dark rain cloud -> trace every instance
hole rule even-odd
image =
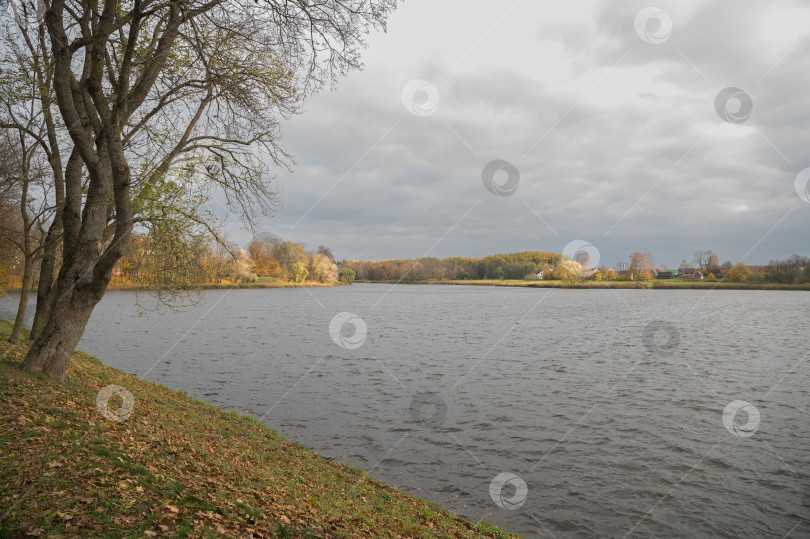
[[[658,264],[675,265],[698,249],[715,249],[723,260],[761,262],[795,253],[810,254],[805,231],[810,219],[810,206],[799,199],[792,188],[796,173],[810,164],[806,135],[809,116],[810,40],[776,25],[771,4],[729,2],[662,2],[659,7],[673,18],[673,34],[659,46],[642,41],[634,31],[634,16],[645,6],[636,2],[601,4],[552,24],[557,3],[541,1],[514,9],[479,44],[474,40],[460,63],[447,52],[459,45],[451,33],[419,35],[420,47],[406,47],[414,29],[392,21],[390,34],[376,38],[366,56],[367,69],[341,82],[337,91],[311,97],[304,114],[283,123],[285,145],[298,159],[293,173],[279,173],[284,208],[264,225],[287,239],[329,245],[340,259],[465,255],[473,256],[529,249],[560,251],[569,240],[586,239],[598,247],[609,266],[636,250],[652,251]],[[441,100],[434,114],[422,117],[408,113],[399,94],[409,79],[425,79],[435,84]],[[724,122],[715,111],[715,96],[726,86],[739,87],[751,96],[754,107],[750,118],[739,126]],[[508,161],[520,171],[520,185],[510,197],[495,196],[482,185],[481,171],[493,158]],[[510,42],[509,25],[536,19],[534,32],[521,36],[519,49]],[[565,60],[556,72],[539,70],[543,51],[556,51]],[[778,6],[787,13],[803,8],[806,21],[810,6],[787,2]],[[491,5],[464,3],[464,9],[498,10]],[[493,51],[505,55],[502,65],[491,62]]]

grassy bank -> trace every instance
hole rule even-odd
[[[665,280],[654,281],[653,288],[660,289],[714,289],[737,290],[801,290],[806,291],[810,290],[810,283],[798,284],[758,283],[743,283],[723,281],[672,282]]]
[[[9,345],[10,323],[0,320],[0,467],[0,537],[210,537],[511,537],[489,524],[474,524],[430,503],[404,494],[352,468],[334,463],[299,445],[289,442],[250,418],[228,413],[106,366],[94,358],[77,351],[63,383],[19,370],[25,348]],[[122,422],[106,419],[96,406],[98,391],[111,383],[124,387],[134,396],[134,412]],[[121,397],[112,397],[110,409],[119,409]]]
[[[642,282],[620,281],[599,281],[601,282],[592,281],[580,283],[564,283],[558,280],[529,281],[525,280],[478,280],[472,281],[457,280],[453,281],[428,281],[423,284],[473,285],[488,286],[523,287],[540,288],[558,288],[591,289],[597,288],[604,289],[631,289],[648,288],[647,283]]]
[[[719,281],[672,281],[668,280],[636,281],[589,281],[582,283],[564,283],[558,280],[531,281],[523,280],[496,280],[436,280],[412,282],[402,282],[398,284],[435,285],[499,286],[507,287],[554,288],[589,289],[709,289],[742,290],[799,290],[810,291],[810,283],[800,284],[754,283],[742,283]],[[355,282],[386,284],[397,284],[396,280],[388,281],[357,281]]]
[[[647,283],[633,282],[620,282],[616,281],[606,282],[590,282],[569,284],[554,280],[535,281],[519,280],[493,280],[435,280],[411,282],[399,282],[395,280],[379,281],[357,280],[356,283],[392,284],[410,285],[454,285],[477,286],[523,287],[536,288],[573,288],[582,289],[601,288],[605,289],[610,288],[648,288]]]

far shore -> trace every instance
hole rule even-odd
[[[585,289],[645,289],[668,290],[687,289],[710,290],[767,290],[810,291],[810,283],[798,284],[758,283],[742,283],[722,281],[701,281],[683,282],[663,280],[641,281],[591,281],[580,283],[566,283],[556,280],[533,281],[521,280],[490,280],[443,280],[409,281],[385,280],[381,281],[359,280],[353,282],[363,284],[445,285],[487,286],[504,287]],[[313,282],[298,283],[278,281],[276,282],[241,283],[208,283],[178,287],[179,290],[260,289],[301,288],[325,288],[343,285],[345,283],[328,284]],[[109,285],[107,291],[156,291],[158,288],[142,285]],[[19,292],[21,288],[6,288],[5,292]]]
[[[261,289],[284,288],[323,288],[343,285],[343,283],[328,284],[316,282],[307,282],[299,283],[280,281],[275,282],[239,283],[207,283],[192,285],[187,285],[175,288],[181,290],[207,290],[230,289]],[[119,290],[128,291],[156,291],[161,289],[154,286],[142,285],[124,285],[112,284],[107,287],[107,291]],[[8,292],[18,292],[22,289],[13,287],[4,289]],[[32,294],[35,294],[36,286],[32,286]]]
[[[328,284],[316,282],[304,282],[300,283],[281,281],[273,282],[241,283],[206,283],[179,287],[180,289],[191,290],[201,289],[204,290],[227,289],[256,289],[279,288],[303,288],[326,287],[338,286],[338,284]],[[157,290],[155,286],[133,285],[110,285],[106,290],[129,290],[144,291]]]
[[[592,281],[581,283],[565,283],[556,280],[540,281],[516,280],[433,280],[409,282],[392,280],[380,281],[371,281],[359,280],[354,283],[385,284],[447,285],[491,286],[514,287],[548,288],[593,289],[654,289],[673,290],[677,289],[726,290],[775,290],[810,291],[810,283],[798,284],[758,283],[742,283],[722,281],[708,281],[674,282],[667,280],[637,281]]]

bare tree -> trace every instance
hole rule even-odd
[[[290,159],[277,144],[277,117],[295,113],[304,95],[336,80],[339,75],[359,66],[359,51],[369,27],[381,27],[395,6],[395,0],[352,0],[312,3],[302,0],[132,0],[99,4],[82,0],[45,0],[44,24],[30,25],[48,46],[32,61],[50,63],[47,90],[54,90],[59,116],[72,144],[66,164],[57,166],[64,179],[64,199],[59,217],[63,244],[62,268],[52,285],[56,295],[44,326],[31,345],[22,368],[63,379],[70,357],[96,304],[102,297],[135,226],[157,226],[151,209],[168,208],[174,217],[218,233],[193,199],[217,193],[244,218],[273,209],[273,190],[268,162],[284,166]]]
[[[6,241],[16,244],[23,261],[20,293],[17,311],[9,342],[15,344],[19,343],[26,314],[30,289],[33,282],[36,262],[41,257],[46,235],[44,231],[50,218],[53,208],[49,195],[50,190],[46,181],[47,168],[37,138],[42,129],[41,116],[23,89],[17,88],[18,92],[0,97],[0,121],[6,127],[0,134],[0,193],[5,198],[13,199],[20,216],[16,233],[5,231]],[[32,138],[29,133],[37,135]]]
[[[316,254],[321,254],[327,257],[333,262],[335,261],[334,256],[330,248],[324,245],[320,245],[317,249]]]
[[[53,65],[45,29],[41,22],[44,2],[21,1],[14,14],[17,26],[3,27],[2,40],[2,57],[0,61],[4,75],[0,97],[6,115],[0,122],[0,127],[12,130],[32,139],[50,165],[52,173],[48,187],[52,190],[53,202],[53,217],[43,238],[37,293],[37,307],[31,330],[31,341],[36,339],[49,315],[56,298],[55,290],[53,286],[61,261],[61,215],[64,199],[63,157],[60,148],[70,148],[70,139],[60,120],[59,114],[54,114]]]
[[[711,266],[712,262],[717,260],[717,256],[714,251],[708,250],[704,250],[700,251],[695,251],[693,256],[693,260],[699,270],[704,270],[708,269]]]

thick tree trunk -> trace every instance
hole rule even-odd
[[[25,258],[18,309],[9,342],[13,344],[19,344],[22,332],[23,325],[26,313],[30,287],[31,287],[33,268],[33,263],[30,256],[26,256]]]
[[[50,227],[46,237],[44,255],[40,267],[40,276],[37,291],[37,298],[35,314],[30,333],[30,340],[33,342],[40,335],[45,324],[49,317],[56,299],[55,288],[53,285],[54,274],[54,270],[56,262],[57,246],[56,237],[58,233],[57,219],[61,220],[61,215],[57,215]]]
[[[82,336],[93,309],[103,295],[103,291],[107,283],[95,282],[90,286],[86,285],[81,287],[71,288],[57,285],[58,296],[51,313],[40,334],[33,342],[22,365],[23,370],[34,372],[40,372],[63,381],[72,354]],[[61,275],[58,284],[62,285]]]
[[[41,334],[44,327],[52,312],[57,297],[55,288],[49,285],[48,290],[43,293],[41,283],[37,292],[37,300],[35,313],[30,334],[30,338],[31,342],[35,341]]]
[[[42,373],[63,380],[71,357],[83,333],[95,306],[102,298],[110,279],[113,265],[120,256],[117,249],[110,249],[103,255],[99,252],[98,241],[94,238],[78,244],[75,248],[66,249],[62,267],[50,293],[55,296],[50,314],[45,322],[39,335],[33,340],[22,366],[23,370]],[[103,220],[99,217],[106,208],[96,206],[93,212],[88,212],[87,221],[96,222],[96,230],[103,230]]]

